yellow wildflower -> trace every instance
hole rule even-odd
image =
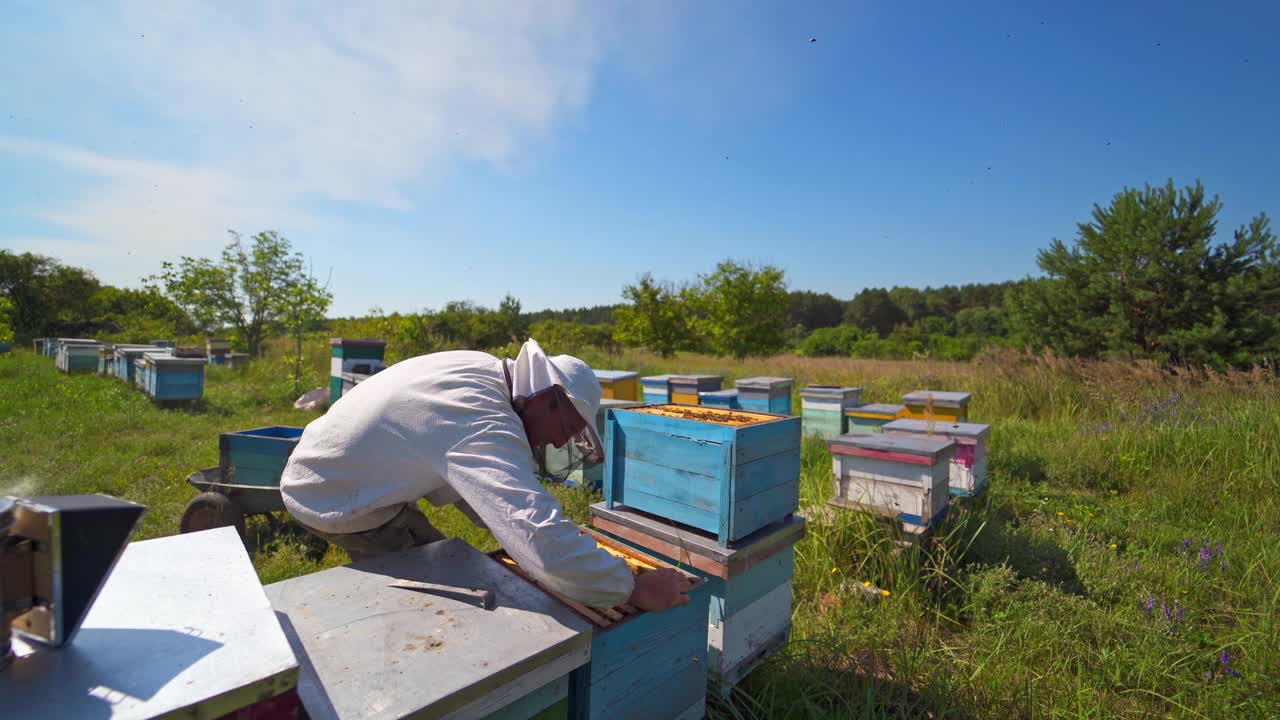
[[[1062,517],[1066,514],[1062,511],[1058,511],[1057,514],[1058,517]]]
[[[1073,522],[1073,520],[1071,518],[1067,518],[1065,521],[1066,524],[1072,524]]]
[[[838,572],[838,567],[833,567],[830,571],[834,574]]]
[[[890,591],[886,590],[881,590],[881,595],[884,597],[888,597],[891,595]]]
[[[1116,543],[1112,543],[1109,547],[1113,550],[1116,550],[1118,546],[1117,545]]]
[[[871,587],[872,583],[869,581],[864,581],[863,585],[865,586],[863,587]]]

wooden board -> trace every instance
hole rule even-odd
[[[790,581],[755,599],[752,603],[708,628],[708,661],[710,677],[713,685],[718,686],[722,693],[743,679],[764,660],[786,646],[790,634],[792,606],[792,587]]]

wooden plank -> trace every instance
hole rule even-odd
[[[734,439],[735,449],[735,462],[739,465],[743,465],[790,450],[799,450],[802,442],[802,418],[780,418],[776,421],[750,425],[739,428]]]
[[[569,685],[569,674],[565,674],[530,692],[503,705],[507,698],[501,691],[511,691],[506,686],[482,699],[488,706],[499,705],[497,710],[485,712],[478,707],[479,701],[463,707],[457,712],[443,717],[447,718],[462,718],[483,717],[487,720],[527,720],[567,698]]]
[[[613,622],[584,605],[540,584],[513,561],[509,562],[500,560],[504,567],[558,600],[574,610],[598,627],[607,628],[612,626]]]
[[[790,631],[792,610],[792,586],[790,582],[775,588],[737,612],[724,618],[721,623],[708,628],[708,657],[709,673],[721,684],[732,684],[737,682],[768,656],[785,646]]]
[[[626,458],[651,463],[713,478],[717,476],[721,466],[722,456],[719,442],[702,441],[677,435],[633,427],[624,429],[622,451]]]
[[[728,576],[729,567],[702,555],[690,553],[687,548],[647,535],[642,532],[602,517],[596,516],[591,520],[597,529],[604,531],[635,545],[658,553],[668,558],[672,562],[691,567],[709,576],[724,578]]]
[[[720,487],[722,483],[715,478],[704,475],[628,458],[625,468],[625,502],[630,505],[640,507],[633,499],[633,493],[642,493],[694,508],[713,515],[718,515],[721,507]]]
[[[800,447],[797,446],[768,457],[760,458],[752,462],[738,465],[734,479],[735,495],[739,498],[749,497],[792,479],[800,477],[801,463]]]
[[[767,490],[748,497],[737,500],[734,504],[730,525],[729,541],[737,540],[784,518],[798,509],[799,502],[799,478],[796,477]]]
[[[691,590],[691,604],[661,612],[641,614],[609,628],[598,631],[593,636],[591,657],[593,689],[606,685],[608,693],[617,694],[619,686],[629,681],[621,678],[639,679],[647,673],[650,678],[668,676],[682,665],[686,658],[706,656],[707,589],[704,583],[697,591]],[[701,602],[692,602],[695,597]]]
[[[833,454],[881,460],[889,462],[902,463],[915,465],[930,466],[934,464],[933,457],[899,452],[873,450],[864,448],[836,445],[829,448]]]
[[[795,557],[793,545],[757,564],[747,572],[727,580],[716,577],[709,580],[711,597],[709,619],[712,625],[719,625],[721,618],[733,615],[784,584],[789,584],[794,576]]]

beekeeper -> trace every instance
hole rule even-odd
[[[348,391],[321,417],[308,424],[281,477],[281,493],[289,513],[312,533],[345,549],[356,560],[444,539],[416,504],[421,497],[435,505],[454,504],[477,524],[490,529],[499,543],[522,568],[544,585],[589,606],[605,607],[626,603],[651,611],[687,604],[689,583],[681,574],[667,568],[633,577],[624,561],[601,549],[566,516],[556,498],[539,483],[532,449],[574,442],[589,461],[600,461],[603,449],[593,423],[602,392],[592,370],[580,360],[566,355],[548,357],[536,342],[529,339],[513,362],[475,351],[451,351],[422,356],[394,364]]]

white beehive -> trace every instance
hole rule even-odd
[[[985,424],[954,422],[930,422],[922,420],[898,419],[883,426],[883,432],[898,435],[922,437],[930,436],[949,439],[956,443],[956,451],[950,464],[949,478],[950,494],[969,498],[979,495],[986,489],[987,443],[990,433],[990,426]]]
[[[828,444],[833,456],[833,504],[863,509],[898,519],[909,532],[922,532],[933,526],[945,512],[949,496],[949,464],[955,452],[955,443],[949,439],[879,434],[850,434],[831,439]]]

